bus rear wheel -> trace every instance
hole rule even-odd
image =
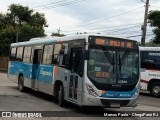
[[[19,78],[18,85],[18,89],[22,92],[26,91],[25,90],[24,84],[24,80],[23,76],[20,76]]]
[[[155,82],[157,83],[153,83],[151,86],[150,92],[152,96],[156,97],[160,97],[160,82]]]
[[[64,89],[62,85],[60,85],[59,94],[58,93],[59,106],[64,107],[65,106],[64,93]]]

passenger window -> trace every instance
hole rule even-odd
[[[66,59],[68,50],[68,43],[63,43],[61,46],[61,48],[59,54],[59,66],[65,66]]]
[[[18,61],[22,61],[23,59],[23,47],[18,47],[17,51],[17,55],[16,58]]]
[[[150,51],[145,52],[147,51],[143,52],[141,52],[141,68],[146,68],[159,69],[160,67],[160,52]]]
[[[45,64],[51,64],[52,58],[53,49],[53,45],[45,45],[43,54],[43,58],[42,63]]]
[[[13,60],[14,61],[16,57],[16,52],[17,48],[12,48],[11,51],[10,56],[10,60]]]
[[[31,54],[32,50],[31,47],[25,47],[24,49],[24,53],[23,62],[30,63],[31,61]]]
[[[61,44],[55,44],[54,52],[53,56],[53,60],[52,63],[54,64],[58,64],[60,66],[65,66],[65,63],[68,50],[68,43],[63,43]]]

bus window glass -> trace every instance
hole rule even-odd
[[[134,83],[135,79],[137,79],[138,67],[138,54],[134,52],[131,52],[128,50],[124,51],[121,51],[117,52],[118,60],[118,83],[123,84],[127,84]]]
[[[17,54],[16,58],[18,61],[22,61],[23,55],[23,47],[18,47],[17,52]]]
[[[59,62],[59,54],[60,54],[64,51],[61,50],[62,44],[55,44],[53,57],[52,62],[52,64],[58,64]]]
[[[15,60],[16,56],[16,48],[13,48],[11,49],[10,60]]]
[[[54,52],[54,56],[56,54],[59,54],[61,48],[61,44],[55,44]]]
[[[152,51],[147,51],[143,52],[142,50],[141,55],[141,68],[147,68],[156,69],[160,69],[160,52]]]
[[[96,48],[97,47],[90,49],[90,54],[88,62],[88,75],[90,79],[97,83],[109,84],[135,84],[133,83],[137,82],[137,78],[139,77],[138,70],[138,52],[136,51],[129,51],[129,49],[123,50],[125,49],[120,50],[112,49],[110,49],[106,47]]]
[[[53,45],[45,45],[44,50],[42,63],[45,64],[51,64],[52,59]]]
[[[68,50],[68,43],[62,43],[61,46],[61,48],[59,52],[59,64],[60,66],[64,66],[66,61],[66,58]]]
[[[24,52],[23,62],[30,63],[31,57],[31,47],[25,47]]]
[[[99,83],[99,82],[102,83],[107,83],[111,84],[111,83],[115,84],[116,82],[116,78],[115,74],[116,70],[115,66],[116,66],[115,60],[116,56],[116,52],[113,50],[105,51],[102,49],[91,49],[90,52],[90,54],[88,62],[88,76],[93,80]]]

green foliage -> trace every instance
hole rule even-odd
[[[150,11],[148,17],[148,21],[152,27],[156,27],[155,28],[153,31],[153,32],[155,35],[154,40],[153,38],[153,43],[160,44],[160,11],[157,10],[153,11],[154,10]]]
[[[56,33],[52,33],[51,36],[56,36],[61,37],[66,36],[64,34]]]
[[[7,56],[9,52],[10,44],[16,42],[16,33],[18,30],[18,42],[28,41],[30,38],[39,37],[45,36],[44,31],[44,27],[46,27],[46,20],[44,14],[38,13],[39,12],[34,12],[33,10],[18,4],[11,4],[9,7],[8,12],[5,14],[0,13],[0,56]],[[15,19],[18,18],[18,20]]]
[[[160,44],[153,43],[153,41],[149,41],[151,42],[148,42],[144,45],[147,47],[160,47]]]

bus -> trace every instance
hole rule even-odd
[[[60,37],[54,37],[34,38],[29,41],[16,43],[11,44],[11,50],[9,59],[8,74],[8,78],[13,81],[17,83],[20,91],[24,91],[26,87],[54,96],[59,102],[58,102],[60,106],[65,106],[66,102],[70,102],[79,106],[90,106],[113,107],[136,107],[137,105],[140,87],[139,68],[139,46],[137,41],[113,37],[102,35],[92,35],[87,34],[83,35],[79,35]]]
[[[141,64],[141,81],[140,79],[141,89],[143,91],[149,91],[152,96],[156,97],[160,97],[160,47],[140,47]]]

